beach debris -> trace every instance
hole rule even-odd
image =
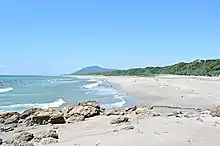
[[[155,135],[161,135],[157,132],[154,132]]]
[[[123,126],[122,130],[132,130],[136,128],[132,125],[128,125],[124,127]]]
[[[214,118],[215,116],[220,117],[220,105],[216,107],[211,111],[210,115],[211,114]]]
[[[214,125],[215,128],[220,129],[220,122],[215,122]]]
[[[195,119],[198,121],[203,122],[205,121],[199,117]]]
[[[126,122],[130,121],[129,120],[129,118],[127,117],[121,116],[117,118],[110,121],[110,124],[118,124]]]
[[[155,113],[151,116],[156,117],[158,117],[162,115],[159,113]]]
[[[99,146],[101,143],[102,142],[96,142],[96,146]]]
[[[178,118],[183,116],[183,112],[181,111],[173,111],[173,112],[168,114],[167,117],[173,116],[178,117]]]

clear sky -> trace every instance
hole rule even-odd
[[[181,61],[190,61],[195,59],[220,58],[220,0],[5,0],[1,0],[0,6],[0,74],[49,74],[70,73],[82,67],[93,65],[98,65],[108,68],[119,68],[142,67],[153,65],[166,65],[175,63]]]

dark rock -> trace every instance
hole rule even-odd
[[[128,113],[135,111],[137,108],[138,107],[134,106],[132,107],[127,108],[124,110]]]
[[[6,125],[1,127],[0,130],[2,132],[6,132],[13,131],[17,126],[17,124],[9,124],[11,125]]]
[[[113,108],[115,109],[106,110],[105,113],[106,116],[115,115],[125,115],[126,113],[127,112],[123,109],[119,108]]]
[[[48,124],[48,121],[51,117],[51,115],[47,113],[41,113],[37,115],[32,117],[31,120],[31,122],[35,124],[44,125]]]
[[[98,102],[94,101],[85,101],[87,102],[82,102],[78,104],[81,106],[90,106],[95,108],[100,109],[100,104],[99,106]]]
[[[2,145],[3,141],[0,137],[0,145]]]
[[[23,141],[19,141],[15,140],[12,145],[15,146],[34,146],[34,144],[29,142]]]
[[[27,142],[32,140],[34,137],[34,135],[32,133],[28,132],[21,132],[23,133],[19,133],[14,139],[18,141],[23,141]]]
[[[81,115],[77,116],[72,116],[67,119],[67,123],[73,123],[81,121],[84,121],[85,120],[85,116],[84,115]]]
[[[65,118],[61,115],[53,115],[49,120],[48,122],[52,124],[62,124],[66,123]]]
[[[23,119],[24,119],[30,116],[31,115],[32,115],[37,112],[40,111],[42,111],[42,109],[38,108],[33,108],[31,109],[25,110],[22,114],[21,112],[20,118]]]
[[[122,130],[131,130],[135,129],[135,127],[131,125],[129,125],[127,126],[122,128]]]
[[[0,124],[3,124],[5,121],[3,118],[0,118]]]
[[[153,116],[154,117],[158,117],[162,115],[158,113],[154,113]]]
[[[59,137],[56,131],[54,130],[50,130],[50,131],[46,133],[46,137],[44,138],[51,138],[58,139]]]
[[[127,117],[121,117],[123,116],[119,117],[110,121],[111,124],[119,124],[124,122],[128,122],[129,120],[129,118]]]
[[[15,114],[10,117],[6,119],[4,123],[7,124],[18,123],[20,116],[17,114]]]
[[[58,140],[53,138],[43,138],[42,140],[41,138],[40,144],[42,145],[46,145],[56,143],[58,143]]]

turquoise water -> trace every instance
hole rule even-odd
[[[60,107],[68,105],[77,103],[88,100],[95,100],[99,102],[101,106],[106,108],[117,107],[125,106],[134,104],[134,99],[126,95],[122,92],[114,88],[107,82],[99,80],[81,78],[77,78],[61,76],[54,77],[46,76],[0,76],[0,111],[22,111],[29,108],[36,107],[42,108],[55,107]]]

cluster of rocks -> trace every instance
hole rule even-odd
[[[4,143],[4,144],[12,146],[33,146],[37,144],[45,145],[53,143],[57,143],[59,138],[57,132],[55,130],[51,130],[49,131],[42,131],[34,134],[29,132],[22,132],[18,134],[17,134],[9,140],[2,142],[4,141],[0,140],[0,144]]]
[[[101,108],[99,104],[95,101],[89,101],[85,102],[70,106],[60,110],[55,108],[50,108],[46,109],[36,108],[28,109],[21,113],[16,112],[0,113],[0,132],[9,132],[14,130],[19,127],[29,127],[34,127],[38,125],[57,124],[73,123],[83,121],[87,118],[93,117],[98,115],[113,116],[117,116],[109,122],[112,124],[118,124],[148,117],[149,116],[155,117],[162,116],[161,113],[155,113],[154,108],[156,107],[138,107],[134,106],[126,108],[119,108],[105,109]],[[58,142],[58,134],[53,130],[46,132],[35,133],[35,134],[27,132],[27,128],[24,130],[21,129],[16,132],[18,135],[11,140],[3,141],[0,137],[0,145],[3,143],[16,146],[32,146],[36,143],[40,143],[44,145],[52,143]],[[182,117],[188,118],[195,117],[200,117],[197,115],[206,114],[204,111],[188,112],[183,112],[179,109],[179,111],[175,111],[171,113],[164,115],[168,117],[173,116],[181,118]],[[218,106],[208,114],[220,117],[220,106]],[[202,121],[202,118],[198,118],[199,121]],[[130,127],[129,130],[135,127]]]
[[[5,132],[13,130],[14,127],[16,127],[16,124],[21,123],[25,124],[26,126],[41,125],[45,125],[50,123],[53,124],[57,124],[72,123],[78,121],[82,121],[86,119],[84,118],[89,118],[100,114],[102,110],[97,102],[93,101],[89,101],[81,103],[77,105],[73,105],[66,108],[62,110],[60,110],[53,108],[44,109],[36,108],[26,110],[22,113],[20,114],[17,112],[1,113],[0,116],[0,123],[6,125],[10,125],[15,124],[12,126],[7,126],[1,129],[2,133],[3,131]]]

